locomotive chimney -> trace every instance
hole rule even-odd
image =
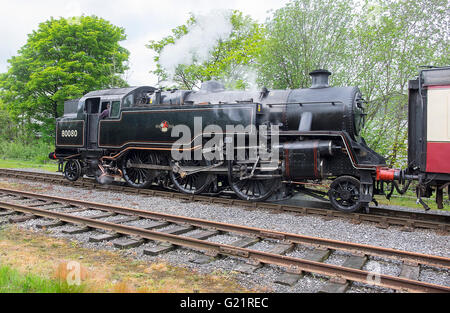
[[[328,79],[331,74],[328,70],[320,69],[310,72],[309,74],[312,78],[312,84],[310,88],[313,89],[325,88],[329,87],[329,79]]]

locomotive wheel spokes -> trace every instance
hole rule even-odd
[[[81,175],[81,166],[79,161],[77,160],[70,160],[65,164],[64,171],[64,177],[70,181],[76,181]]]
[[[360,181],[352,176],[341,176],[334,180],[330,187],[328,194],[330,201],[334,208],[341,211],[348,212],[353,212],[357,210],[361,207],[361,202],[359,201],[360,195]]]
[[[172,165],[173,169],[170,173],[171,180],[178,190],[184,193],[189,194],[198,194],[203,192],[209,187],[215,176],[207,172],[197,172],[190,174],[188,174],[180,170],[183,167],[204,167],[210,165],[209,162],[194,160],[182,160],[178,161],[172,161]]]
[[[259,178],[257,177],[253,178],[248,178],[252,175],[253,167],[251,163],[247,164],[239,163],[235,161],[229,161],[228,170],[228,175],[229,183],[233,191],[242,199],[252,201],[261,201],[266,199],[271,196],[276,189],[280,186],[280,178]]]
[[[145,188],[151,185],[155,176],[155,172],[150,169],[132,167],[131,164],[157,164],[157,159],[155,155],[150,152],[144,151],[136,150],[128,153],[124,158],[122,162],[122,168],[123,176],[126,182],[132,187],[141,188]]]

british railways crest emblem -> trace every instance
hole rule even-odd
[[[156,128],[158,128],[163,132],[165,133],[166,132],[171,128],[174,126],[170,125],[167,121],[163,121],[158,125],[156,125]]]

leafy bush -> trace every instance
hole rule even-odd
[[[28,142],[19,139],[14,141],[0,140],[0,158],[14,159],[34,161],[40,163],[45,163],[49,161],[48,156],[50,152],[54,151],[54,145],[41,141],[36,140]]]

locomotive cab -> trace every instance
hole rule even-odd
[[[132,106],[141,99],[143,94],[154,91],[156,88],[144,86],[142,87],[118,88],[91,92],[79,99],[70,100],[65,102],[64,116],[56,120],[55,152],[51,154],[51,158],[60,160],[60,164],[65,163],[65,169],[60,165],[59,169],[63,171],[66,176],[69,180],[75,180],[84,175],[95,176],[98,174],[98,159],[108,152],[98,147],[98,140],[100,125],[100,115],[110,106],[109,113],[103,118],[109,120],[115,120],[119,119],[121,110]]]

